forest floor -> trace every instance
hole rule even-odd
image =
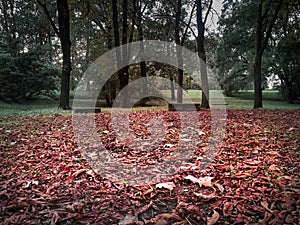
[[[71,116],[57,115],[34,117],[18,117],[0,118],[0,224],[96,224],[100,225],[107,224],[131,225],[140,224],[155,225],[242,224],[300,224],[300,151],[300,110],[228,110],[225,136],[221,148],[209,165],[201,170],[201,157],[205,152],[209,133],[210,111],[198,111],[200,120],[199,145],[189,161],[175,173],[157,183],[137,183],[133,185],[126,183],[126,177],[123,177],[123,182],[118,182],[96,173],[84,157],[77,144],[74,135]],[[131,123],[132,136],[122,142],[116,142],[117,134],[109,124],[111,114],[105,113],[96,114],[95,119],[99,137],[109,151],[129,167],[141,163],[141,158],[145,159],[144,163],[156,163],[176,151],[176,141],[179,137],[180,121],[176,112],[158,111],[154,112],[132,112]],[[126,143],[146,136],[150,128],[144,125],[154,117],[160,117],[166,128],[166,136],[162,144],[145,155],[132,151]],[[159,155],[162,150],[165,154]],[[147,171],[151,174],[156,171]]]

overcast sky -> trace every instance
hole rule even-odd
[[[214,0],[213,3],[213,9],[217,12],[217,16],[215,12],[213,14],[213,18],[208,19],[207,24],[208,22],[207,27],[211,30],[213,30],[217,28],[218,17],[221,15],[222,1],[223,0]]]

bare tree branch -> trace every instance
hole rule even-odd
[[[181,19],[178,20],[187,27],[189,28],[192,33],[193,36],[196,40],[197,36],[195,32],[191,26],[191,25],[187,23]],[[164,14],[165,15],[161,14],[155,14],[154,17],[168,17],[175,18],[175,17],[174,15]]]
[[[271,35],[272,30],[278,15],[280,9],[283,2],[283,0],[280,0],[276,8],[271,21],[270,24],[267,29],[265,38],[262,44],[262,50],[266,49],[267,43]]]
[[[211,0],[206,13],[205,18],[203,24],[204,22],[204,26],[206,24],[208,17],[209,14],[211,10],[213,2],[213,0]]]
[[[50,23],[56,34],[60,37],[60,33],[53,20],[52,17],[51,17],[47,7],[45,3],[44,5],[40,0],[37,0],[37,2],[43,9]]]
[[[184,33],[182,37],[181,44],[182,46],[184,42],[187,35],[188,30],[190,27],[191,22],[193,17],[194,11],[196,7],[196,3],[194,1],[194,4],[192,10],[190,14],[190,17],[188,22]]]

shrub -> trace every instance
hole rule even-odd
[[[8,100],[12,101],[28,99],[33,98],[31,97],[42,95],[53,96],[58,87],[59,73],[58,69],[52,64],[46,60],[40,57],[36,54],[34,52],[22,53],[17,56],[13,56],[12,54],[5,52],[0,52],[0,99]]]

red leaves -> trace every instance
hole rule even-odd
[[[150,220],[145,222],[147,223],[145,224],[154,225],[166,225],[174,223],[176,221],[182,220],[181,219],[177,214],[173,213],[161,213],[163,214],[159,214]]]
[[[220,216],[219,213],[214,210],[213,209],[213,214],[210,218],[209,216],[207,220],[207,225],[212,225],[216,224],[219,219]]]
[[[172,182],[164,182],[166,183],[162,183],[156,184],[156,188],[164,188],[170,190],[170,191],[174,189],[175,188],[175,184]]]
[[[197,178],[191,175],[189,175],[184,178],[187,180],[189,180],[193,182],[194,183],[195,183],[199,184],[200,188],[202,186],[209,187],[213,187],[212,181],[213,177],[209,177],[209,176],[201,178]]]
[[[9,119],[0,119],[0,220],[5,224],[100,224],[135,224],[234,224],[299,224],[299,196],[300,162],[299,157],[300,115],[298,111],[229,111],[226,132],[224,142],[214,161],[205,170],[201,170],[199,161],[205,150],[209,133],[209,112],[199,112],[201,117],[199,133],[199,145],[191,160],[182,165],[180,170],[173,176],[158,183],[135,187],[118,183],[100,177],[83,158],[74,140],[70,117],[19,118]],[[117,156],[129,162],[153,163],[171,153],[176,153],[180,123],[173,112],[155,112],[130,116],[133,135],[116,142],[115,133],[108,124],[109,118],[108,114],[98,114],[96,120],[99,126],[99,134],[105,146]],[[135,138],[144,138],[153,131],[149,122],[155,116],[161,117],[167,133],[165,141],[154,150],[141,151],[145,148],[149,148],[153,145],[141,145],[141,150],[131,151],[129,147]],[[185,139],[187,143],[192,138],[186,135]],[[133,118],[139,118],[136,123]]]
[[[71,181],[72,180],[81,174],[89,170],[87,169],[80,169],[76,171],[68,177],[68,181]]]

